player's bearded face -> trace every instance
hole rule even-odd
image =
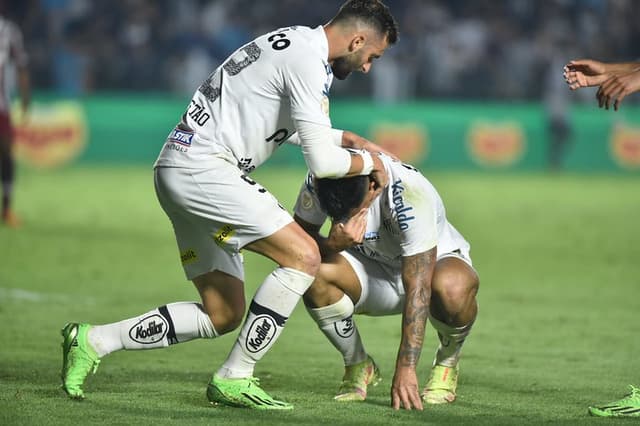
[[[354,52],[350,54],[333,60],[332,70],[333,74],[337,79],[342,80],[346,79],[352,72],[361,69],[363,65],[363,61],[362,56],[360,52]]]

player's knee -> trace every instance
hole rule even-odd
[[[228,333],[235,330],[241,325],[243,316],[230,316],[226,317],[216,316],[212,318],[212,322],[216,330],[220,335]]]
[[[214,312],[207,312],[211,321],[219,335],[228,333],[238,328],[241,324],[244,316],[245,306],[243,303],[242,306],[227,307],[219,309]]]
[[[453,306],[461,306],[465,305],[476,296],[479,285],[478,277],[473,271],[466,267],[464,268],[448,268],[435,275],[432,287],[432,300],[441,301],[444,305]]]
[[[312,276],[316,276],[320,267],[321,261],[321,256],[317,245],[314,241],[312,244],[304,244],[298,248],[296,258],[295,257],[296,268]]]

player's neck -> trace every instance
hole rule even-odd
[[[349,37],[345,33],[344,28],[335,23],[329,22],[323,26],[323,27],[328,44],[328,62],[331,62],[339,57],[344,56],[348,49]]]

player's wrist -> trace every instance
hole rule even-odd
[[[360,155],[363,161],[363,167],[360,173],[358,174],[363,175],[369,175],[374,169],[374,161],[373,157],[370,152],[366,151],[362,151]]]

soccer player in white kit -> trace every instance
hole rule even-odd
[[[185,274],[195,284],[203,304],[192,302],[171,303],[139,316],[116,323],[99,326],[69,322],[63,329],[63,389],[73,398],[83,398],[82,386],[88,373],[96,368],[101,357],[117,350],[158,348],[198,338],[214,338],[238,328],[245,313],[244,274],[240,249],[247,249],[270,258],[279,265],[259,287],[250,304],[244,324],[227,360],[213,376],[207,388],[208,399],[213,403],[260,409],[291,409],[293,405],[274,399],[259,387],[253,373],[255,364],[276,341],[299,299],[311,284],[320,264],[320,254],[316,243],[293,219],[271,194],[248,176],[284,142],[299,144],[308,167],[317,176],[334,178],[374,174],[377,186],[384,187],[387,183],[386,172],[378,156],[370,154],[380,150],[358,135],[331,128],[328,95],[334,76],[343,80],[353,71],[369,72],[373,60],[382,56],[387,47],[397,41],[397,25],[388,8],[378,0],[349,0],[328,24],[314,28],[298,26],[279,29],[259,37],[237,50],[200,85],[178,125],[170,133],[155,164],[155,186],[160,204],[172,222]],[[342,147],[358,147],[369,150],[354,154]]]
[[[360,176],[333,180],[313,178],[310,173],[302,187],[295,206],[295,220],[317,240],[324,258],[314,282],[303,297],[310,314],[324,334],[341,353],[345,364],[345,374],[335,399],[339,401],[361,401],[366,398],[368,385],[378,383],[380,376],[378,368],[366,351],[352,317],[353,313],[374,316],[402,314],[402,334],[391,391],[392,406],[396,409],[423,409],[423,402],[437,404],[453,402],[456,392],[460,351],[477,315],[476,294],[480,283],[469,254],[470,245],[447,220],[443,203],[436,190],[424,176],[413,167],[381,155],[391,183],[381,192],[367,176]],[[427,316],[438,333],[440,342],[429,378],[420,398],[416,368],[422,348]],[[318,232],[328,216],[332,219],[332,226],[326,239]]]
[[[20,226],[20,221],[12,209],[12,199],[15,175],[15,162],[13,156],[13,131],[10,118],[10,98],[8,90],[7,77],[10,66],[15,68],[23,115],[26,114],[30,101],[30,84],[28,70],[28,57],[24,45],[21,31],[15,24],[4,17],[0,15],[0,180],[2,187],[1,217],[4,224],[13,228]]]

